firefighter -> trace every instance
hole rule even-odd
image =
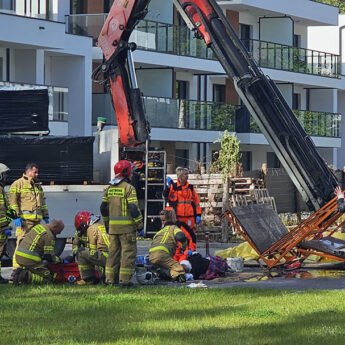
[[[17,213],[17,218],[13,220],[16,227],[16,238],[17,236],[16,251],[19,243],[28,232],[35,226],[40,224],[42,219],[43,219],[47,225],[49,222],[49,218],[48,209],[46,204],[43,190],[40,182],[38,182],[38,166],[34,163],[28,163],[25,168],[25,172],[22,177],[15,181],[13,183],[10,187],[9,194],[9,200],[10,208]],[[13,265],[13,269],[19,268],[15,261],[15,256],[14,254]]]
[[[100,209],[106,226],[109,232],[110,238],[109,255],[106,264],[106,284],[120,284],[120,286],[129,286],[133,285],[131,279],[135,268],[134,263],[136,259],[136,231],[141,231],[143,227],[143,219],[139,208],[136,190],[129,182],[131,178],[132,170],[132,165],[129,161],[121,160],[115,164],[114,169],[115,177],[105,191]]]
[[[72,254],[76,257],[80,274],[82,279],[76,283],[79,285],[84,285],[96,283],[100,281],[95,277],[95,268],[103,279],[104,275],[104,271],[110,243],[109,238],[104,225],[100,220],[100,216],[95,216],[87,211],[79,211],[75,217],[75,224],[76,232],[72,246]]]
[[[48,224],[43,225],[38,224],[31,229],[21,241],[15,254],[16,256],[16,261],[19,266],[14,272],[13,277],[13,284],[17,285],[24,283],[48,283],[52,282],[54,278],[47,267],[47,263],[60,263],[60,258],[55,255],[54,250],[56,235],[60,234],[64,227],[64,222],[60,219],[54,219]]]
[[[177,181],[175,184],[170,177],[167,177],[167,185],[163,192],[163,195],[166,200],[168,205],[172,207],[176,213],[177,220],[186,223],[195,233],[195,224],[199,224],[201,221],[201,210],[200,205],[199,198],[193,186],[194,185],[189,184],[188,181],[189,170],[186,168],[178,167],[176,170],[177,177]]]
[[[174,210],[163,210],[161,213],[161,220],[163,217],[164,226],[161,230],[157,232],[153,238],[151,246],[149,250],[149,261],[155,266],[169,270],[168,274],[164,274],[166,277],[179,282],[185,282],[186,280],[184,268],[179,263],[173,259],[179,241],[183,250],[187,247],[188,241],[183,231],[176,226],[176,216]],[[161,273],[159,277],[162,277]]]
[[[12,218],[16,218],[16,215],[9,207],[7,196],[4,189],[6,182],[7,173],[10,169],[4,164],[0,163],[0,284],[8,282],[1,275],[1,257],[4,251],[5,246],[8,238],[11,234],[11,230],[10,223],[12,222]]]

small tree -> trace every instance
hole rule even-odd
[[[221,148],[216,154],[216,160],[211,164],[210,169],[210,173],[221,173],[224,185],[223,195],[223,199],[222,214],[229,209],[229,194],[230,178],[236,176],[236,172],[241,156],[239,149],[240,142],[235,134],[229,134],[226,130],[222,137],[215,142],[220,142]],[[228,241],[229,234],[228,231],[229,228],[227,220],[223,218],[222,223],[222,241],[224,242]]]

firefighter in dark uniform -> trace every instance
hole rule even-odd
[[[131,178],[132,169],[132,165],[129,161],[121,160],[115,164],[114,169],[115,177],[105,191],[100,209],[106,226],[109,230],[110,244],[108,257],[105,270],[107,284],[120,284],[120,286],[128,286],[132,285],[131,281],[135,268],[134,264],[136,259],[136,232],[142,230],[143,226],[143,219],[139,208],[136,190],[129,182]]]
[[[32,228],[21,241],[15,254],[16,256],[16,261],[19,266],[19,268],[14,271],[13,278],[13,284],[32,283],[50,283],[55,279],[47,267],[47,263],[60,263],[60,258],[56,256],[54,250],[56,235],[60,234],[64,227],[63,221],[59,219],[54,219],[48,224],[43,225],[39,224]]]
[[[100,216],[95,216],[87,211],[80,211],[75,217],[75,224],[76,232],[72,246],[72,252],[73,256],[76,256],[79,270],[82,279],[76,282],[79,285],[84,285],[97,283],[98,281],[95,276],[95,268],[103,279],[104,275],[104,271],[110,243],[109,238],[104,225],[100,220]]]

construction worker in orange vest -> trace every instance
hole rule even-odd
[[[184,222],[188,226],[195,232],[195,224],[199,224],[201,221],[201,210],[199,198],[193,186],[194,185],[189,184],[188,181],[189,170],[186,168],[178,167],[176,170],[177,177],[177,181],[175,184],[170,177],[167,177],[166,183],[166,187],[163,192],[163,195],[166,199],[167,205],[173,207],[175,211],[176,215],[178,221]]]

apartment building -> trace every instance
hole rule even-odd
[[[48,88],[49,94],[49,123],[50,135],[65,136],[69,135],[78,136],[86,136],[92,134],[91,119],[91,99],[92,43],[91,37],[68,34],[65,29],[65,15],[70,13],[69,1],[49,0],[0,0],[0,87],[10,87],[14,89],[33,88],[44,86]]]
[[[167,150],[168,170],[173,171],[176,165],[184,165],[194,169],[197,161],[206,167],[212,160],[212,154],[219,149],[219,143],[215,143],[225,130],[236,133],[241,142],[243,170],[256,170],[265,162],[270,167],[279,167],[279,161],[247,111],[244,107],[220,64],[202,41],[194,39],[170,1],[152,0],[145,20],[140,22],[131,37],[138,47],[134,54],[139,85],[143,93],[147,115],[152,128],[150,145]],[[95,43],[113,0],[77,0],[65,1],[1,0],[0,5],[0,17],[0,81],[8,83],[42,84],[51,87],[52,99],[50,121],[51,133],[61,135],[89,135],[95,128],[97,117],[102,116],[107,118],[108,128],[117,125],[109,97],[103,87],[97,84],[91,84],[91,71],[103,60],[101,51]],[[317,42],[310,49],[312,28],[325,29],[338,27],[338,8],[310,0],[224,0],[219,2],[232,25],[265,74],[275,81],[287,101],[291,106],[327,163],[340,166],[341,146],[340,133],[342,97],[340,91],[342,87],[340,56],[337,51]]]

